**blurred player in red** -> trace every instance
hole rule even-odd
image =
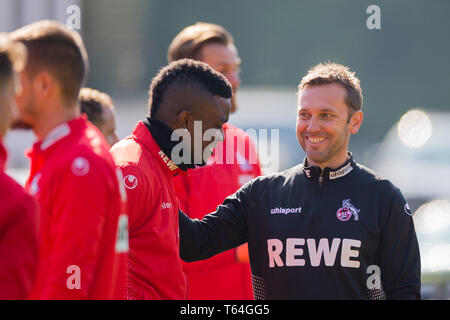
[[[124,185],[127,190],[130,220],[130,246],[129,261],[130,275],[127,287],[127,299],[187,299],[188,286],[179,255],[179,230],[178,226],[179,204],[173,186],[173,177],[195,167],[195,164],[204,165],[211,153],[214,144],[203,138],[207,132],[215,131],[222,134],[222,125],[228,121],[232,91],[231,86],[224,76],[210,68],[207,64],[188,59],[184,59],[173,63],[164,68],[153,78],[150,88],[149,113],[146,119],[138,122],[131,135],[115,144],[111,150],[116,164],[124,172]],[[181,143],[176,137],[183,137]]]
[[[1,141],[11,123],[15,93],[20,91],[17,72],[21,71],[26,61],[26,50],[24,46],[16,43],[11,43],[5,35],[0,35],[0,300],[9,299],[27,299],[31,292],[36,272],[35,267],[38,261],[38,216],[37,207],[32,197],[26,194],[22,187],[4,173],[7,156],[6,150]]]
[[[111,97],[107,94],[91,88],[82,88],[80,91],[79,99],[81,107],[81,112],[87,115],[89,121],[97,127],[102,133],[109,145],[112,146],[119,141],[116,132],[116,120],[114,110],[114,105]]]
[[[87,72],[87,54],[80,36],[60,23],[49,21],[41,21],[14,31],[11,35],[12,39],[25,45],[28,51],[28,61],[21,75],[23,91],[16,99],[19,111],[16,127],[31,128],[38,139],[29,154],[31,161],[31,171],[25,187],[38,201],[41,213],[40,244],[40,261],[37,267],[37,279],[32,295],[32,299],[123,299],[126,278],[126,256],[128,249],[126,204],[126,192],[119,189],[118,174],[109,151],[109,146],[97,128],[81,117],[78,101],[79,91]]]
[[[214,210],[228,196],[234,193],[246,182],[260,175],[261,171],[255,147],[250,137],[242,130],[226,122],[224,126],[224,141],[216,146],[215,153],[206,166],[189,171],[188,175],[180,175],[173,180],[179,198],[182,211],[192,218],[201,218]],[[189,280],[189,299],[253,299],[247,244],[225,252],[204,261],[189,263],[182,263]],[[192,58],[209,64],[212,68],[221,73],[228,79],[233,88],[233,96],[231,100],[231,114],[237,110],[236,93],[240,85],[239,71],[241,62],[231,34],[221,26],[208,23],[197,23],[183,29],[173,40],[168,49],[168,58],[169,62],[184,58]]]

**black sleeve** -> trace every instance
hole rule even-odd
[[[421,285],[420,281],[421,271],[420,254],[416,235],[412,217],[408,206],[400,190],[391,185],[389,208],[386,212],[382,214],[380,255],[381,263],[381,276],[383,287],[387,299],[421,299],[420,295]]]
[[[190,218],[180,211],[179,216],[180,240],[180,256],[184,261],[189,262],[206,259],[212,256],[240,245],[247,242],[247,207],[250,182],[242,187],[234,194],[225,199],[223,203],[217,207],[216,211],[207,215],[201,220]]]

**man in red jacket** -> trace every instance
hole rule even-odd
[[[16,86],[15,80],[17,76],[16,72],[20,72],[26,61],[26,49],[21,45],[10,42],[6,36],[0,35],[0,300],[9,299],[27,299],[31,292],[35,277],[35,266],[38,261],[38,217],[34,200],[26,194],[22,187],[4,173],[7,155],[6,150],[1,142],[10,124],[12,115],[15,92],[20,90],[20,86]]]
[[[82,113],[87,115],[88,120],[98,128],[102,133],[109,145],[112,146],[119,141],[116,131],[116,120],[113,101],[107,93],[98,91],[99,90],[88,88],[82,88],[79,95],[79,99]]]
[[[27,46],[29,58],[21,76],[23,91],[16,99],[19,111],[19,118],[16,124],[33,130],[38,139],[29,154],[32,168],[25,188],[38,200],[41,212],[40,245],[40,259],[37,269],[37,278],[32,295],[32,299],[124,299],[126,275],[126,256],[128,248],[126,202],[126,192],[119,189],[118,174],[109,151],[109,147],[98,129],[80,116],[80,109],[77,101],[80,88],[87,72],[87,55],[80,36],[60,23],[49,21],[41,21],[14,31],[11,35],[12,39]]]
[[[214,156],[210,160],[207,165],[175,178],[174,183],[182,211],[192,218],[202,219],[204,215],[214,211],[218,205],[222,203],[225,198],[235,192],[246,182],[260,175],[261,171],[255,146],[250,137],[242,130],[227,123],[224,127],[224,141],[217,145]],[[183,263],[183,267],[189,280],[190,288],[189,299],[253,299],[247,245],[239,247],[225,252],[206,260],[192,263]],[[237,110],[236,93],[240,85],[239,71],[241,62],[231,34],[221,26],[215,24],[199,22],[184,29],[175,37],[168,49],[168,58],[169,62],[184,58],[192,58],[209,64],[212,68],[221,73],[228,79],[233,88],[233,96],[231,100],[231,114]]]
[[[228,121],[232,91],[230,84],[222,75],[210,68],[207,64],[188,59],[183,59],[163,68],[151,82],[149,103],[150,111],[146,120],[138,122],[131,135],[115,144],[111,150],[116,164],[124,173],[124,185],[127,190],[129,204],[130,228],[129,278],[127,292],[127,299],[184,299],[188,297],[188,287],[179,256],[179,238],[178,219],[179,205],[172,182],[172,177],[183,173],[197,164],[204,165],[212,149],[211,143],[205,137],[211,128],[221,133],[223,124]],[[181,136],[183,142],[178,142]]]

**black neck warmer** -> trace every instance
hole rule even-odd
[[[153,118],[147,117],[147,119],[143,121],[158,145],[165,154],[166,156],[170,158],[174,146],[181,142],[178,141],[172,141],[171,138],[173,131],[171,128],[161,121]],[[195,165],[193,164],[175,163],[178,167],[184,171],[195,168]]]

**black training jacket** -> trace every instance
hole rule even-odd
[[[323,171],[318,167],[307,167],[301,164],[282,172],[257,178],[246,184],[222,203],[214,213],[205,216],[203,220],[192,220],[180,211],[180,255],[184,261],[201,260],[244,243],[248,242],[254,294],[257,299],[420,299],[420,255],[411,212],[400,190],[389,181],[379,177],[371,170],[355,162],[351,156],[340,168],[333,170],[327,168]]]

